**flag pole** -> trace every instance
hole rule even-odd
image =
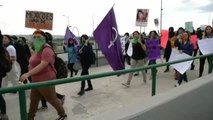
[[[210,13],[209,11],[209,15],[208,18],[209,16],[208,21],[208,25],[210,25]]]
[[[62,15],[67,18],[67,26],[68,28],[70,23],[69,22],[69,16],[68,16],[64,14]]]
[[[92,16],[92,36],[94,36],[94,16]]]
[[[116,6],[115,5],[115,3],[114,3],[112,7]]]

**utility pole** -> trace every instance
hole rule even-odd
[[[161,5],[160,18],[160,33],[161,35],[162,27],[162,15],[163,9],[162,4],[162,0],[161,1]]]
[[[211,16],[210,18],[210,13],[209,11],[208,21],[208,25],[212,25],[210,23],[211,19],[210,21]]]
[[[69,16],[65,15],[62,15],[67,18],[67,26],[69,27],[70,26],[69,21]]]

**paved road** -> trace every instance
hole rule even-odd
[[[68,84],[61,85],[57,86],[57,92],[65,94],[66,96],[64,107],[68,115],[68,120],[87,120],[93,116],[112,110],[135,104],[142,101],[147,101],[151,96],[151,79],[146,84],[142,82],[142,76],[133,77],[132,83],[130,88],[126,88],[120,84],[126,82],[128,74],[119,76],[121,77],[114,76],[96,79],[92,81],[94,88],[94,90],[86,93],[84,96],[79,97],[77,94],[80,88],[80,82]],[[159,67],[157,75],[157,82],[156,95],[176,88],[173,86],[178,82],[174,80],[174,70],[170,67],[170,72],[164,73],[165,67]],[[20,118],[19,111],[18,94],[11,94],[7,93],[9,94],[4,95],[7,103],[7,109],[10,120],[19,120]],[[42,111],[37,112],[36,120],[53,120],[57,118],[57,114],[55,110],[49,105],[48,110],[41,112]],[[194,79],[198,78],[198,59],[195,62],[195,71],[188,70],[187,73],[189,82]],[[107,65],[106,66],[94,67],[90,69],[90,74],[106,72],[113,70]],[[207,67],[205,66],[204,76],[207,74]],[[150,71],[147,72],[147,78],[151,77],[150,76]],[[29,99],[27,96],[27,103],[29,107]],[[161,61],[156,61],[159,63]],[[79,76],[80,72],[78,75]]]

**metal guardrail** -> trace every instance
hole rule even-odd
[[[92,50],[95,51],[96,60],[95,61],[95,66],[98,67],[99,65],[99,59],[98,58],[100,57],[98,53],[100,51],[102,51],[98,48]],[[57,56],[59,54],[64,54],[66,52],[56,52]]]
[[[209,65],[208,73],[212,73],[212,66],[213,54],[209,54],[207,55],[203,55],[201,56],[184,59],[170,62],[157,64],[142,67],[138,67],[133,69],[121,70],[109,72],[102,73],[89,75],[81,76],[77,77],[60,79],[43,82],[38,83],[34,83],[19,85],[11,87],[4,88],[0,88],[0,94],[18,91],[19,95],[20,112],[21,120],[27,120],[27,114],[26,97],[25,90],[31,89],[33,88],[37,88],[50,86],[62,84],[76,82],[85,80],[90,79],[94,79],[98,78],[111,76],[129,73],[135,72],[148,69],[151,69],[152,79],[152,95],[153,97],[156,93],[156,68],[168,65],[179,63],[192,60],[198,59],[206,57],[210,60]]]

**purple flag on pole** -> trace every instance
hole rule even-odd
[[[107,14],[99,25],[94,32],[94,36],[95,40],[96,41],[98,45],[108,62],[111,66],[113,70],[119,70],[124,69],[124,58],[123,58],[121,46],[119,33],[118,32],[116,20],[113,8],[113,6],[110,11]]]
[[[64,41],[66,45],[68,44],[68,40],[71,38],[75,39],[74,40],[74,44],[78,46],[79,45],[79,41],[77,37],[70,31],[69,27],[67,27],[66,30]]]

